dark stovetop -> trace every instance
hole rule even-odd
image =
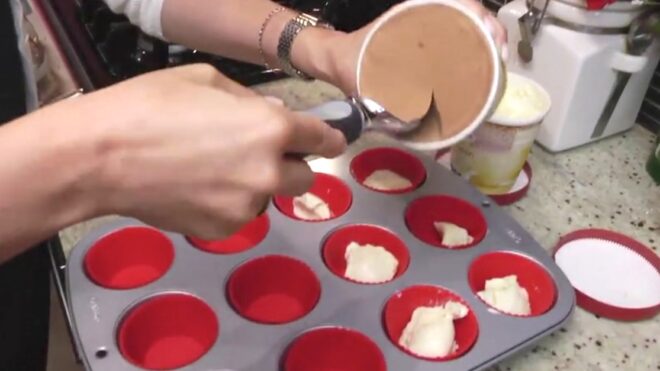
[[[271,81],[285,76],[276,71],[267,71],[262,67],[188,49],[175,45],[171,45],[146,35],[130,23],[126,17],[112,13],[102,0],[39,0],[51,7],[69,41],[75,59],[79,61],[89,85],[85,88],[99,88],[141,73],[166,67],[198,62],[210,63],[231,78],[245,85],[251,85]],[[279,0],[281,4],[320,16],[338,29],[345,31],[352,31],[371,21],[394,4],[402,0]]]

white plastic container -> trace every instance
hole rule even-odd
[[[521,34],[518,19],[528,11],[524,0],[515,0],[500,9],[498,16],[508,30],[510,52],[507,69],[537,81],[549,92],[553,106],[542,124],[536,140],[549,151],[560,151],[568,149],[625,131],[633,126],[652,76],[660,57],[660,47],[657,41],[641,57],[625,53],[625,29],[641,11],[640,6],[627,3],[614,3],[599,11],[587,11],[582,0],[550,1],[545,18],[533,40],[533,59],[528,63],[522,61],[516,50]],[[601,132],[596,127],[603,113],[621,72],[630,73],[630,78],[615,105]],[[535,7],[542,9],[545,1],[537,1]],[[560,22],[552,22],[553,17]]]

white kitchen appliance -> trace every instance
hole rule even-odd
[[[660,43],[654,42],[639,55],[629,54],[626,45],[626,36],[631,22],[640,15],[644,8],[638,4],[627,2],[616,2],[598,11],[588,11],[584,0],[515,0],[500,8],[498,17],[508,30],[510,51],[507,66],[509,70],[534,79],[547,89],[552,99],[552,107],[542,125],[536,140],[543,146],[553,152],[565,150],[627,130],[633,126],[654,71],[660,58]]]

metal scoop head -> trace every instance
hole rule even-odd
[[[395,136],[405,135],[406,134],[415,131],[421,123],[421,117],[410,121],[405,121],[399,118],[388,111],[377,102],[367,97],[353,97],[354,102],[360,106],[368,119],[365,129],[379,131]]]

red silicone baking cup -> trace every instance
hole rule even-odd
[[[243,264],[233,272],[227,284],[228,299],[236,311],[244,317],[255,322],[267,324],[280,324],[294,321],[308,314],[317,305],[321,292],[320,281],[310,267],[301,261],[286,256],[276,255],[268,255],[251,260]]]
[[[553,256],[559,265],[558,256],[560,250],[573,242],[581,240],[598,240],[606,243],[610,242],[616,244],[616,248],[621,248],[628,249],[640,257],[655,270],[658,275],[660,275],[660,257],[648,247],[632,238],[616,232],[602,229],[585,229],[575,231],[561,237],[554,250]],[[643,307],[633,308],[628,308],[619,306],[599,300],[592,295],[585,289],[582,290],[575,288],[576,300],[576,304],[585,310],[600,316],[621,321],[637,321],[655,317],[660,311],[660,303]],[[636,266],[627,266],[623,269],[629,272],[636,270]],[[582,266],[597,264],[592,261],[584,261],[584,263],[578,262]],[[561,268],[570,280],[572,276],[560,265]]]
[[[308,192],[312,193],[327,203],[331,213],[331,217],[324,220],[304,220],[311,222],[325,221],[337,218],[346,213],[350,207],[352,202],[352,194],[350,190],[343,181],[336,177],[325,173],[315,173],[315,178],[312,186]],[[287,196],[275,196],[274,202],[277,208],[286,215],[294,219],[303,220],[294,215],[293,197]]]
[[[270,224],[268,216],[264,213],[244,226],[237,232],[228,238],[221,240],[214,240],[210,241],[192,237],[188,237],[189,242],[199,249],[212,253],[221,254],[232,254],[242,252],[251,249],[263,241],[269,230]]]
[[[476,341],[479,331],[478,321],[469,305],[458,295],[442,287],[427,285],[418,285],[409,287],[396,293],[387,301],[384,311],[384,327],[391,342],[406,353],[417,358],[433,361],[446,361],[458,358],[470,350]],[[411,352],[399,345],[399,340],[415,309],[422,306],[433,307],[442,305],[449,301],[460,302],[470,310],[464,318],[454,320],[455,336],[455,341],[458,347],[454,352],[444,357],[432,358],[422,357]]]
[[[528,192],[531,182],[533,174],[531,166],[529,162],[525,162],[522,171],[513,187],[509,192],[502,194],[488,195],[499,205],[504,206],[512,204],[523,198]],[[444,150],[441,150],[436,153],[436,161],[440,164],[452,170],[451,163],[451,152],[448,148]]]
[[[479,256],[471,262],[468,272],[468,282],[475,295],[480,291],[484,290],[486,281],[495,278],[500,278],[511,275],[516,275],[519,285],[527,291],[529,298],[531,311],[530,315],[517,315],[506,313],[514,316],[525,317],[542,315],[552,308],[556,300],[557,294],[556,286],[552,277],[540,264],[525,256],[514,252],[499,251],[484,254]]]
[[[118,329],[118,345],[123,356],[131,363],[141,368],[153,370],[169,370],[186,366],[201,358],[212,347],[219,335],[219,321],[211,308],[203,301],[190,295],[177,293],[164,294],[148,299],[134,307],[122,320]]]
[[[362,224],[358,225],[351,225],[342,227],[331,233],[324,243],[323,248],[323,257],[327,267],[336,275],[352,282],[361,283],[350,279],[344,276],[347,264],[345,256],[345,252],[347,247],[352,241],[362,245],[370,244],[382,247],[391,253],[398,261],[397,269],[393,280],[402,275],[407,269],[409,264],[410,258],[408,250],[404,242],[393,233],[388,230],[381,227],[371,225]]]
[[[448,222],[459,226],[467,230],[469,234],[473,239],[472,243],[459,246],[451,247],[453,249],[467,248],[476,245],[485,237],[487,230],[487,223],[485,218],[479,209],[466,201],[455,197],[444,195],[434,195],[419,198],[410,203],[405,212],[405,220],[408,228],[417,238],[426,243],[437,247],[450,248],[442,244],[442,238],[434,226],[434,222]]]
[[[287,351],[284,358],[284,371],[319,371],[323,370],[342,371],[387,371],[385,358],[377,345],[365,335],[355,330],[338,327],[327,327],[311,330],[301,335],[292,342]]]
[[[107,234],[95,243],[86,254],[84,261],[84,268],[89,278],[98,285],[113,289],[130,289],[146,285],[158,279],[166,273],[174,261],[174,249],[171,241],[162,233],[155,229],[147,227],[128,227]]]
[[[350,164],[351,173],[356,180],[365,187],[378,192],[393,194],[405,193],[413,190],[417,188],[423,183],[426,178],[426,171],[424,166],[418,158],[400,149],[388,147],[382,147],[363,151],[352,160]],[[379,190],[365,185],[364,182],[375,170],[389,170],[409,180],[413,184],[409,187],[392,190]]]

